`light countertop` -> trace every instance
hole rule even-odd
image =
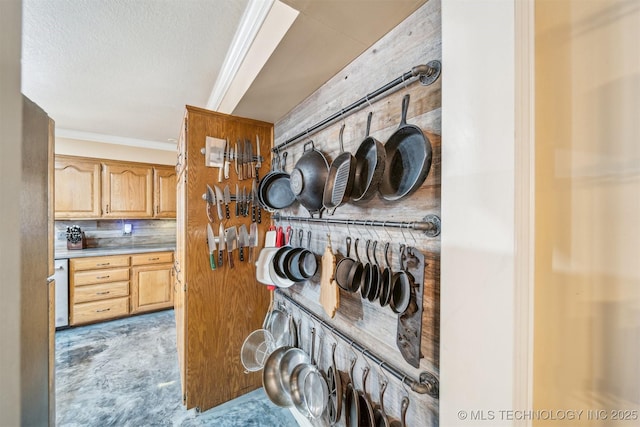
[[[142,246],[119,247],[97,248],[91,248],[79,250],[57,249],[55,251],[55,259],[73,258],[99,256],[132,254],[152,252],[171,251],[175,251],[175,245],[140,245]]]

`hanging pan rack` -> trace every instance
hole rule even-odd
[[[429,372],[425,371],[421,372],[417,381],[404,374],[401,370],[386,362],[368,349],[355,341],[350,337],[333,326],[327,323],[310,310],[280,291],[276,292],[283,297],[289,302],[321,324],[326,328],[346,342],[356,350],[370,359],[397,379],[411,388],[414,392],[422,394],[427,394],[434,398],[439,398],[439,382],[436,376]]]
[[[440,74],[441,70],[441,63],[435,59],[425,64],[414,66],[411,70],[406,72],[392,81],[370,93],[337,112],[296,135],[290,138],[284,142],[272,148],[272,152],[277,153],[299,139],[319,129],[361,106],[366,103],[370,103],[371,100],[401,84],[406,84],[412,77],[418,77],[421,83],[426,86],[431,84],[436,81]]]
[[[430,214],[425,216],[422,221],[402,222],[404,221],[387,221],[365,220],[343,219],[337,219],[333,218],[329,219],[288,216],[283,216],[278,213],[274,213],[271,218],[277,222],[283,221],[288,222],[318,223],[327,224],[338,224],[360,226],[369,226],[386,228],[388,227],[392,228],[409,229],[423,232],[429,237],[435,237],[439,235],[441,227],[440,218],[436,215]]]

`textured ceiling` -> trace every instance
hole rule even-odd
[[[164,142],[178,136],[185,104],[205,107],[249,0],[23,0],[23,92],[47,111],[59,128],[108,136]],[[236,107],[232,114],[275,122],[426,1],[417,0],[282,0],[301,13]]]
[[[47,111],[61,128],[125,137],[161,141],[177,137],[185,104],[205,105],[248,0],[219,1],[203,0],[176,1],[172,0],[24,0],[23,49],[23,92]]]

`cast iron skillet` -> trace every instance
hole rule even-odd
[[[407,196],[421,186],[428,174],[432,159],[432,150],[431,143],[418,126],[406,124],[406,119],[410,97],[408,93],[402,100],[402,116],[399,128],[390,137],[385,144],[386,158],[384,172],[379,188],[382,198],[388,201],[397,201]]]
[[[382,143],[369,135],[372,116],[372,111],[368,116],[365,139],[361,143],[355,155],[356,164],[354,178],[354,185],[352,191],[352,200],[356,202],[368,200],[376,193],[385,168],[386,151]]]
[[[378,242],[374,241],[372,250],[373,254],[374,263],[371,268],[371,281],[368,294],[367,292],[367,299],[371,302],[378,298],[380,287],[381,274],[379,264],[377,259],[376,252]]]
[[[349,276],[350,270],[353,265],[357,261],[350,257],[351,237],[346,237],[346,256],[339,260],[336,266],[335,273],[335,278],[338,285],[344,290],[349,291]]]
[[[328,369],[327,376],[329,393],[328,410],[329,420],[332,426],[333,425],[337,424],[340,420],[342,408],[342,386],[340,374],[336,367],[335,356],[336,343],[332,343],[332,364]]]
[[[413,279],[410,274],[405,271],[403,265],[403,261],[405,260],[406,256],[404,252],[406,247],[405,245],[401,245],[400,250],[401,270],[396,272],[392,275],[391,290],[391,296],[389,304],[392,309],[395,313],[401,314],[405,312],[409,306],[411,298],[411,290]]]
[[[401,421],[395,420],[391,421],[390,427],[405,427],[406,425],[406,414],[409,404],[409,400],[407,396],[402,397],[401,406]]]
[[[358,427],[374,427],[375,423],[375,418],[373,409],[372,404],[366,394],[366,381],[370,369],[366,366],[363,370],[362,390],[358,391],[359,409],[359,418]]]
[[[367,262],[363,268],[363,273],[360,286],[360,292],[363,299],[367,298],[370,290],[371,284],[373,278],[372,270],[373,272],[373,265],[370,258],[369,253],[369,248],[372,240],[367,240],[366,244],[366,248]]]
[[[374,410],[375,427],[389,427],[390,425],[384,409],[384,393],[386,389],[387,385],[387,380],[383,381],[380,381],[379,386],[379,404]]]
[[[353,372],[356,361],[356,359],[352,358],[350,366],[349,377],[349,382],[346,389],[345,396],[345,425],[348,427],[359,427],[359,418],[360,414],[359,401],[359,396],[353,380]]]
[[[389,304],[390,297],[391,293],[391,282],[393,273],[392,272],[390,263],[388,255],[389,249],[389,243],[387,242],[384,247],[385,259],[386,266],[382,273],[380,290],[379,295],[379,301],[381,308]]]
[[[357,292],[360,286],[363,273],[364,266],[361,262],[358,251],[359,239],[360,238],[356,238],[354,247],[356,256],[356,262],[353,263],[349,272],[347,283],[349,287],[348,291],[353,292]]]
[[[340,154],[335,158],[331,164],[324,188],[323,197],[323,205],[331,216],[337,207],[349,200],[353,187],[356,164],[355,157],[349,152],[345,152],[343,144],[343,134],[345,126],[344,123],[341,127],[339,136],[340,146]]]
[[[279,170],[273,170],[263,177],[258,186],[258,199],[262,206],[267,210],[273,212],[274,210],[286,208],[295,202],[295,196],[291,190],[290,183],[290,175],[283,171],[286,165],[287,151],[283,155],[283,162]]]

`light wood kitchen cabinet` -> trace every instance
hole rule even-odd
[[[58,155],[55,158],[55,220],[109,218],[176,218],[176,167],[170,166]]]
[[[131,313],[138,313],[172,307],[173,305],[173,255],[170,251],[160,253],[151,253],[132,256],[131,279]]]
[[[85,160],[74,157],[62,156],[55,156],[55,219],[87,218],[99,218],[101,214],[101,200],[100,196],[101,188],[101,163],[89,159]]]
[[[102,216],[118,218],[147,218],[153,216],[153,167],[119,162],[104,162],[102,168]]]
[[[154,217],[159,218],[175,218],[176,214],[176,169],[173,167],[160,167],[156,166],[153,170],[154,213]]]
[[[76,325],[95,322],[129,315],[129,268],[130,258],[127,254],[110,256],[79,258],[70,260],[69,280],[71,309],[70,314],[70,325]]]

